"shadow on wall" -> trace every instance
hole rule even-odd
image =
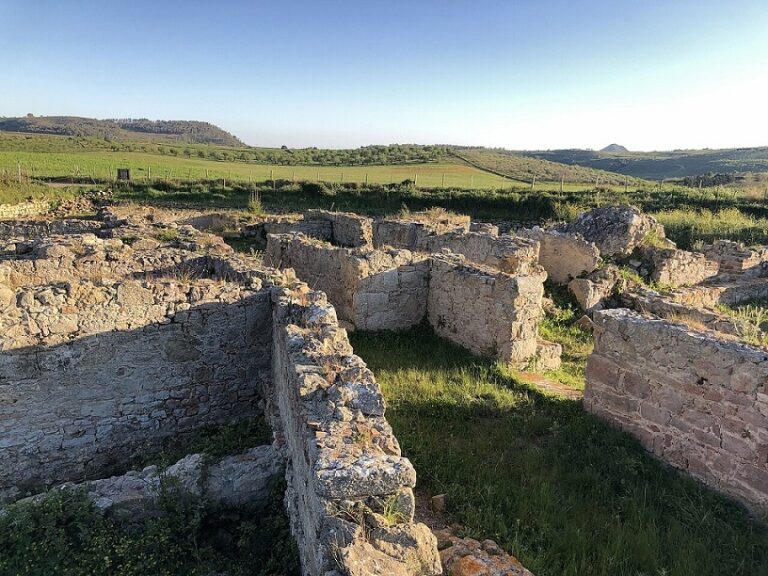
[[[27,347],[0,351],[0,497],[13,497],[19,489],[34,490],[66,481],[78,481],[124,470],[130,457],[140,451],[158,449],[164,439],[184,435],[203,425],[231,422],[261,413],[260,392],[270,376],[271,350],[271,312],[269,292],[262,292],[230,304],[217,302],[199,305],[177,313],[166,322],[84,336],[58,345]]]

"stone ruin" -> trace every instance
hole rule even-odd
[[[497,230],[471,232],[469,220],[456,227],[415,220],[373,220],[355,215],[315,210],[292,222],[293,231],[267,234],[266,263],[281,269],[289,268],[310,285],[326,293],[336,309],[340,320],[350,328],[369,330],[402,330],[427,321],[439,335],[478,354],[494,357],[515,368],[553,369],[559,366],[560,346],[543,340],[538,335],[538,324],[542,314],[543,283],[547,275],[538,262],[539,244],[536,240],[509,235],[499,235]]]
[[[768,511],[768,351],[737,341],[744,327],[717,307],[768,297],[768,251],[722,241],[695,252],[677,250],[654,220],[629,207],[598,209],[569,224],[499,234],[497,226],[417,215],[402,219],[373,220],[349,214],[315,211],[243,225],[231,216],[188,214],[174,222],[147,216],[138,221],[106,206],[98,219],[0,222],[0,498],[13,499],[61,484],[81,486],[102,510],[135,512],[155,493],[162,473],[155,467],[125,473],[124,463],[139,451],[151,450],[204,426],[264,415],[273,429],[274,443],[212,462],[191,454],[164,471],[191,491],[203,492],[211,507],[226,509],[265,501],[270,478],[283,473],[287,481],[285,502],[305,575],[441,574],[436,536],[414,520],[415,470],[402,454],[385,416],[385,404],[373,375],[351,349],[344,327],[370,330],[404,329],[427,321],[440,336],[517,368],[550,368],[558,365],[560,348],[538,338],[544,279],[567,286],[594,321],[595,350],[588,360],[584,407],[636,436],[651,453],[760,512]],[[503,559],[492,541],[478,542],[439,534],[443,566],[477,565],[529,575],[511,559]],[[236,255],[219,237],[198,231],[206,227],[234,227],[266,244],[265,266],[255,257]],[[627,280],[619,265],[656,284],[656,290]]]
[[[540,259],[549,273],[562,254],[561,283],[567,283],[584,310],[593,315],[595,347],[587,362],[584,407],[637,437],[648,451],[706,484],[738,500],[759,514],[768,512],[768,349],[739,341],[745,333],[744,321],[721,312],[720,305],[734,306],[746,301],[768,301],[768,248],[750,249],[736,242],[720,241],[697,252],[681,251],[665,238],[663,227],[632,207],[607,207],[584,214],[571,223],[546,230],[535,229],[530,235],[559,246],[556,255]],[[654,290],[621,275],[617,265],[623,265],[657,286]],[[585,270],[570,279],[562,272],[581,268]],[[610,261],[600,263],[594,256]],[[568,268],[569,262],[579,266]]]
[[[155,492],[161,474],[155,466],[125,474],[124,465],[133,455],[158,449],[167,439],[178,439],[203,426],[265,415],[273,430],[274,442],[212,463],[192,454],[164,471],[190,490],[204,491],[209,504],[218,508],[235,508],[267,498],[266,482],[278,472],[287,478],[286,506],[305,575],[441,574],[435,538],[427,527],[414,521],[415,470],[402,454],[386,418],[384,400],[372,374],[354,353],[327,297],[289,275],[266,268],[255,258],[235,255],[220,239],[183,225],[139,225],[123,220],[107,209],[85,232],[75,225],[22,222],[7,225],[0,246],[0,305],[2,309],[0,353],[0,495],[8,501],[65,483],[82,487],[102,510],[135,510]]]

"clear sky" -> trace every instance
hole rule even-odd
[[[242,1],[111,0],[0,0],[0,115],[65,115],[210,120],[254,145],[350,147],[376,143],[441,143],[498,146],[514,149],[600,148],[614,141],[635,150],[768,145],[768,0],[386,0]]]

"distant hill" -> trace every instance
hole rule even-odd
[[[648,179],[673,179],[706,174],[731,174],[749,172],[768,172],[768,146],[754,148],[683,150],[664,152],[610,152],[575,149],[543,151],[521,151],[517,153],[526,157],[608,171]]]
[[[84,137],[95,137],[116,140],[149,140],[186,142],[241,147],[245,146],[237,137],[208,122],[177,120],[119,119],[106,119],[102,120],[69,116],[27,116],[25,117],[0,117],[0,131]]]
[[[615,143],[613,143],[600,150],[600,152],[613,153],[625,152],[625,153],[630,151],[623,146]]]
[[[561,177],[567,182],[592,182],[604,184],[624,184],[628,177],[624,175],[582,166],[536,158],[527,153],[518,153],[500,149],[458,147],[453,149],[456,157],[465,161],[476,167],[514,179],[526,182],[530,182],[535,176],[538,181],[560,181]],[[628,183],[635,184],[636,178],[630,178]]]

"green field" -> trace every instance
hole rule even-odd
[[[236,162],[226,162],[134,152],[92,152],[70,153],[20,152],[0,151],[0,172],[13,177],[21,167],[22,177],[53,179],[91,178],[97,181],[114,179],[116,168],[130,168],[132,178],[140,181],[154,179],[188,181],[205,179],[239,181],[261,181],[272,180],[374,183],[384,184],[415,180],[420,187],[450,187],[484,189],[499,188],[517,183],[458,162],[449,162],[375,166],[274,166]]]

